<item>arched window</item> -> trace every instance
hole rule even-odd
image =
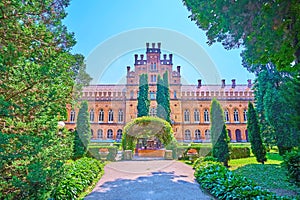
[[[118,139],[122,139],[122,130],[120,128],[117,132],[117,134],[116,138]]]
[[[70,115],[70,122],[75,122],[75,114],[76,114],[74,110],[71,110]]]
[[[244,122],[247,122],[247,111],[248,110],[244,109],[243,114]]]
[[[205,109],[204,112],[204,122],[208,123],[209,121],[209,113],[207,109]]]
[[[189,110],[186,109],[184,112],[184,122],[189,122],[190,120],[190,114]]]
[[[233,112],[234,116],[234,122],[239,122],[239,114],[237,109],[234,109],[234,114]]]
[[[201,138],[201,133],[199,129],[196,129],[195,132],[195,138],[196,140],[200,140]]]
[[[149,113],[150,111],[149,115],[152,116],[156,116],[157,113],[155,112],[157,112],[156,109],[157,108],[150,108],[150,109]]]
[[[199,123],[200,121],[200,114],[198,109],[195,109],[194,112],[194,119],[195,123]]]
[[[190,130],[186,129],[188,130],[185,130],[185,140],[191,140],[191,134]]]
[[[113,130],[112,129],[108,129],[107,134],[107,139],[113,139]]]
[[[98,129],[97,133],[97,137],[98,139],[102,139],[103,137],[103,130],[102,129]]]
[[[113,112],[111,109],[108,111],[108,122],[113,122],[114,119]]]
[[[229,123],[230,119],[229,117],[229,113],[228,109],[226,109],[224,110],[225,122],[228,123]]]
[[[92,108],[90,111],[90,122],[94,122],[94,110]]]
[[[118,122],[123,122],[124,118],[124,114],[122,109],[119,109],[118,116]]]
[[[232,140],[232,136],[231,131],[230,129],[227,129],[228,135],[230,139],[231,140]]]
[[[210,136],[210,131],[211,130],[207,129],[205,131],[205,138],[206,140],[210,140],[211,134]]]
[[[238,128],[235,132],[236,137],[236,141],[239,142],[241,142],[242,141],[241,132]]]
[[[99,120],[99,122],[103,122],[104,120],[104,112],[102,108],[99,112],[98,122]]]

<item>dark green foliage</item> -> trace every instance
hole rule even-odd
[[[248,105],[247,120],[248,118],[247,124],[247,128],[252,151],[255,156],[257,161],[262,163],[263,165],[266,160],[267,162],[266,153],[266,149],[262,142],[260,131],[260,129],[257,118],[256,112],[251,102],[250,101]]]
[[[266,0],[258,1],[254,0],[240,1],[226,1],[184,0],[184,4],[187,6],[188,10],[192,12],[190,19],[195,21],[199,28],[205,31],[208,39],[208,44],[212,44],[216,42],[221,42],[225,49],[243,48],[243,65],[249,68],[250,71],[255,71],[260,64],[266,64],[270,62],[274,63],[278,69],[283,69],[287,71],[299,71],[300,67],[300,38],[299,34],[300,20],[300,4],[298,0],[284,1],[272,1]],[[291,67],[292,61],[295,61],[295,66]]]
[[[262,126],[266,124],[272,128],[273,132],[272,134],[276,145],[278,146],[279,152],[282,156],[286,151],[290,151],[294,147],[300,145],[299,131],[296,126],[293,120],[294,116],[296,115],[296,111],[293,103],[290,103],[292,95],[290,95],[293,91],[291,86],[292,82],[291,78],[282,73],[279,73],[274,67],[270,65],[265,68],[259,75],[255,87],[255,97],[257,101],[258,114],[265,117],[261,121]]]
[[[75,200],[80,194],[82,192],[101,174],[102,175],[104,171],[103,169],[104,165],[99,161],[95,159],[85,157],[70,163],[66,163],[63,167],[65,171],[65,176],[61,179],[59,184],[57,185],[55,190],[53,192],[53,197],[58,200],[73,199]]]
[[[216,159],[217,157],[218,161],[223,162],[225,166],[228,166],[229,154],[229,146],[228,148],[229,139],[224,119],[224,113],[219,102],[215,99],[213,99],[211,105],[210,115],[211,119],[211,140],[213,149],[212,150],[212,154]]]
[[[103,149],[105,148],[108,149],[109,153],[107,156],[107,160],[110,161],[115,161],[116,155],[117,155],[118,147],[116,146],[89,146],[88,153],[89,151],[90,156],[96,158],[98,160],[102,159],[100,157],[99,150],[100,148]]]
[[[132,150],[136,147],[137,137],[146,138],[153,136],[157,138],[166,146],[175,140],[173,133],[173,131],[171,125],[166,121],[160,118],[147,116],[143,116],[145,117],[141,117],[137,118],[130,122],[125,125],[122,137],[122,146],[123,150]]]
[[[289,175],[290,180],[294,181],[299,187],[300,183],[300,150],[298,149],[284,155],[284,160],[283,165],[287,168],[288,172],[288,177]]]
[[[148,82],[148,75],[146,74],[142,74],[141,76],[140,74],[139,84],[139,88],[138,103],[137,107],[138,113],[137,115],[138,117],[147,116],[149,115],[149,110],[150,102],[148,96],[149,87]]]
[[[163,74],[163,78],[160,77],[160,75],[158,75],[157,88],[157,99],[156,97],[157,105],[157,116],[163,119],[164,119],[170,123],[171,123],[170,116],[170,111],[171,113],[170,106],[170,97],[169,90],[168,75],[168,71],[167,71]]]
[[[62,19],[66,16],[65,9],[69,4],[69,0],[31,1],[10,0],[12,1],[1,1],[0,6],[0,47],[0,146],[0,199],[47,199],[49,195],[62,176],[61,166],[71,157],[73,145],[73,135],[63,130],[58,130],[57,126],[58,122],[65,120],[66,112],[66,104],[71,102],[72,92],[74,84],[74,73],[71,68],[75,63],[75,58],[69,51],[75,43],[73,36],[62,23]]]
[[[78,113],[77,120],[76,133],[74,143],[74,154],[73,158],[76,159],[80,158],[86,155],[91,136],[91,130],[90,126],[88,109],[88,105],[87,101],[83,101],[82,103],[81,101],[81,106]]]
[[[236,174],[230,171],[219,163],[210,161],[205,162],[201,162],[197,164],[195,171],[195,176],[201,187],[209,191],[209,193],[219,199],[280,199],[287,199],[289,198],[279,197],[272,193],[265,190],[261,187],[257,185],[252,181],[242,176]]]

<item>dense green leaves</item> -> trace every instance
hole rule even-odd
[[[73,34],[68,32],[66,28],[62,23],[62,19],[66,16],[65,7],[69,4],[69,0],[23,1],[13,0],[9,1],[1,1],[0,6],[0,120],[0,136],[0,199],[47,199],[63,173],[61,167],[65,161],[71,157],[73,145],[73,135],[57,128],[58,121],[64,120],[66,115],[66,104],[70,102],[72,95],[72,89],[74,85],[74,73],[70,66],[75,65],[75,58],[69,52],[74,43]]]
[[[216,42],[221,42],[226,49],[230,49],[244,47],[242,55],[244,60],[243,64],[251,71],[255,71],[257,66],[261,64],[266,64],[270,62],[274,63],[278,69],[283,69],[287,71],[299,71],[300,67],[300,36],[299,32],[300,26],[300,4],[298,0],[284,1],[278,0],[274,1],[270,0],[264,0],[260,1],[252,0],[228,1],[185,0],[184,3],[191,12],[191,20],[195,21],[199,28],[205,31],[208,38],[208,44],[212,44]],[[294,66],[290,63],[294,62]]]
[[[87,101],[82,101],[81,104],[81,106],[78,113],[77,120],[77,125],[75,133],[74,146],[74,159],[77,159],[82,157],[86,155],[91,136],[91,131],[89,117],[88,109],[88,105]]]
[[[288,174],[289,178],[297,184],[300,185],[300,150],[298,149],[286,154],[285,153],[283,165],[287,168],[288,172]]]
[[[266,150],[264,145],[263,145],[261,137],[259,124],[257,119],[257,115],[253,105],[250,101],[248,105],[247,120],[247,128],[252,151],[256,158],[259,163],[260,161],[263,165],[266,160],[267,162],[266,154]]]
[[[153,137],[154,136],[160,140],[164,145],[167,145],[176,140],[173,134],[173,131],[171,125],[166,121],[160,118],[147,116],[143,116],[145,117],[141,117],[137,118],[130,122],[125,125],[122,137],[122,146],[123,150],[134,150],[137,140],[138,137],[143,138]]]
[[[214,98],[212,101],[211,105],[210,114],[211,120],[210,118],[211,124],[211,131],[210,129],[211,135],[211,140],[213,149],[212,150],[212,154],[216,159],[217,157],[218,161],[223,162],[225,166],[228,166],[229,154],[229,146],[228,148],[229,139],[225,123],[224,113],[219,102]]]
[[[148,96],[149,85],[148,82],[148,75],[146,74],[142,74],[141,76],[140,74],[139,84],[139,88],[138,103],[137,107],[138,113],[137,115],[138,117],[147,116],[149,115],[149,110],[150,102]]]
[[[170,111],[171,113],[170,106],[170,98],[169,89],[168,76],[168,72],[166,71],[163,76],[163,78],[160,77],[160,75],[158,75],[157,88],[157,99],[156,97],[157,105],[157,116],[171,123],[170,118]]]

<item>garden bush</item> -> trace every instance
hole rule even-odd
[[[107,160],[111,161],[115,161],[115,158],[117,154],[118,148],[117,146],[89,146],[89,150],[88,151],[90,156],[96,158],[98,160],[100,160],[100,156],[99,151],[100,148],[105,148],[109,150],[109,154],[107,156]]]
[[[250,149],[249,147],[237,146],[231,146],[230,149],[230,159],[237,159],[250,157]]]
[[[58,200],[63,199],[67,199],[72,200],[77,198],[80,194],[82,192],[94,181],[94,179],[98,177],[99,173],[103,175],[103,164],[99,161],[95,159],[91,158],[84,157],[75,161],[73,161],[64,165],[65,172],[65,176],[61,180],[57,187],[54,191],[53,196],[54,199]]]
[[[298,185],[300,185],[300,150],[295,150],[289,153],[286,153],[284,156],[284,160],[283,165],[287,168],[288,172],[288,175],[291,181],[295,182]]]
[[[195,174],[196,179],[199,183],[202,188],[207,190],[214,196],[219,199],[279,199],[290,199],[286,197],[280,197],[268,191],[257,185],[252,181],[242,176],[240,176],[229,170],[220,163],[211,161],[205,161],[207,162],[202,162],[198,164],[195,170]]]

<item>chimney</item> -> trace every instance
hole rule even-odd
[[[180,70],[181,66],[177,66],[177,71],[180,75]]]
[[[169,54],[170,65],[171,63],[172,65],[172,60],[173,54]]]
[[[159,43],[161,42],[157,43],[158,47],[159,50],[161,47],[161,43]]]
[[[165,54],[163,54],[164,61],[165,60],[166,60],[167,55]]]
[[[249,79],[247,80],[248,84],[248,88],[251,88],[252,86],[251,79]]]
[[[232,88],[235,88],[236,84],[236,80],[234,79],[232,79]]]
[[[147,41],[146,46],[147,50],[149,47],[149,43]]]
[[[155,48],[155,43],[152,43],[152,48]]]
[[[143,61],[144,55],[142,53],[140,56],[142,61]]]
[[[127,73],[131,72],[130,71],[130,66],[127,66]]]
[[[136,54],[134,55],[135,59],[135,64],[137,64],[138,54]]]
[[[198,84],[197,88],[200,88],[202,86],[201,79],[198,79]]]
[[[220,80],[222,81],[222,86],[220,87],[224,88],[225,86],[225,79]]]

